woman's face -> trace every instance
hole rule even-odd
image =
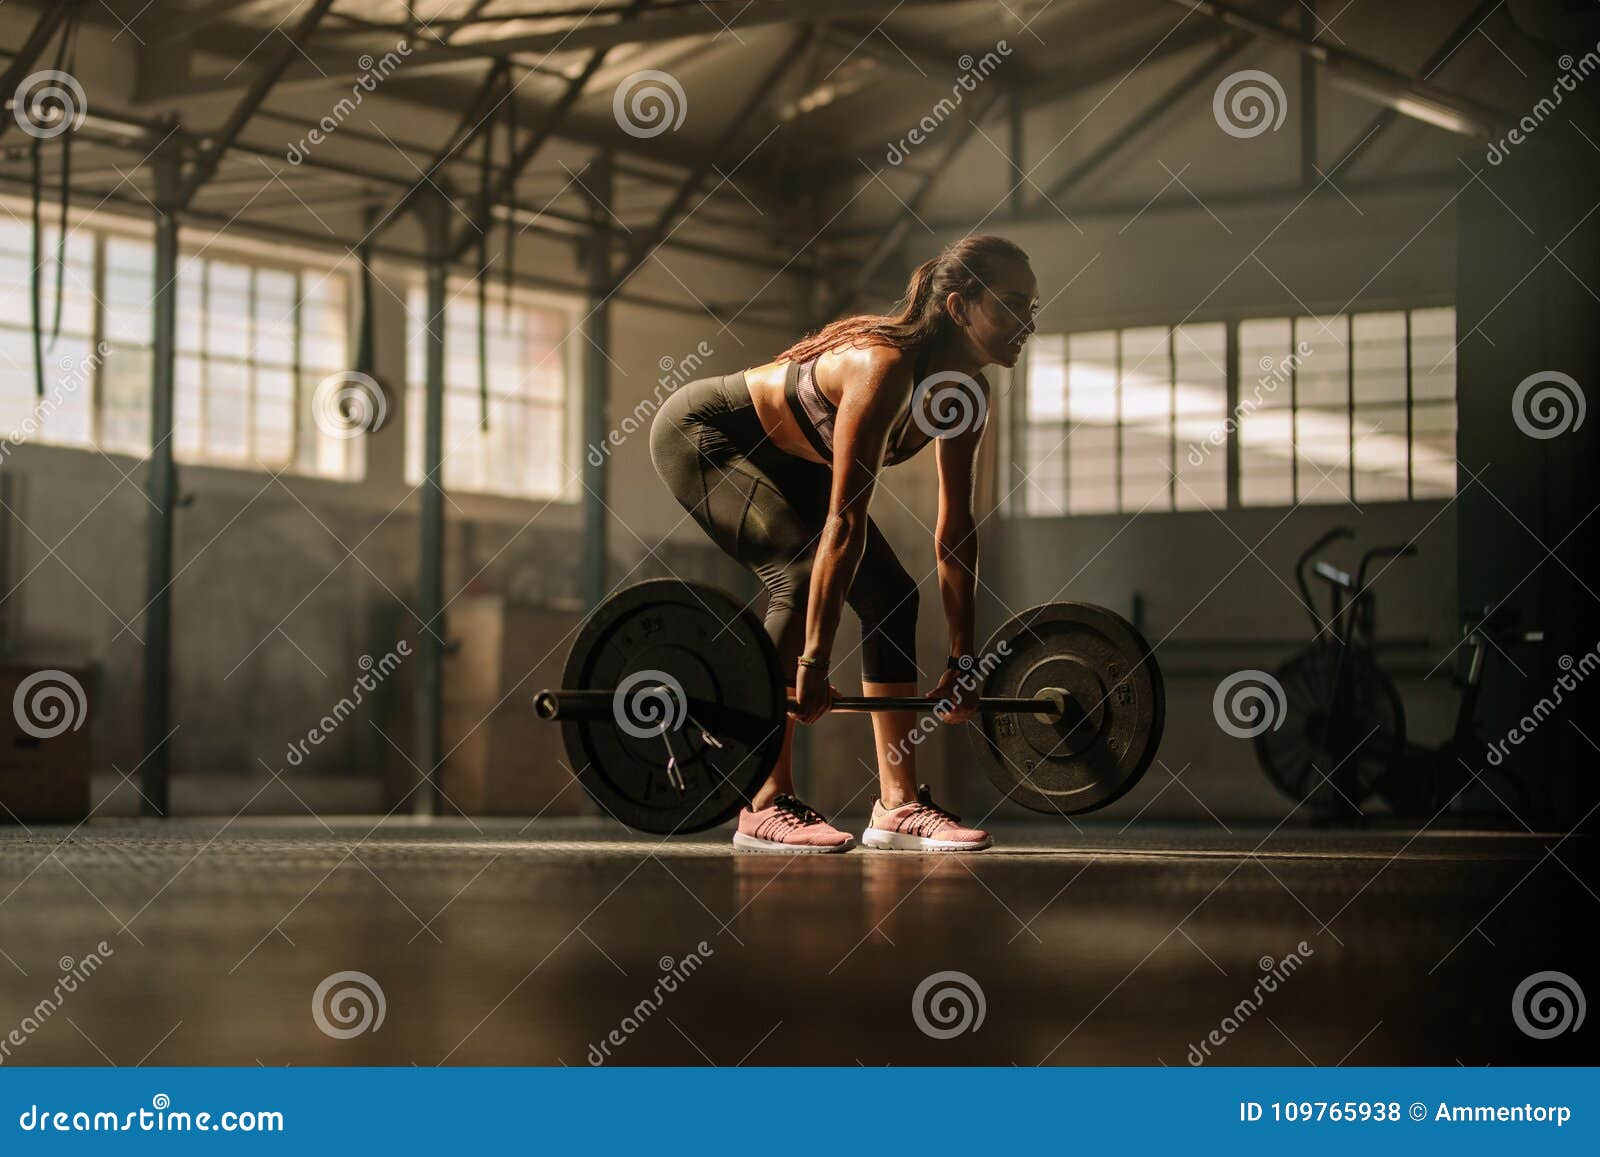
[[[1016,259],[1004,259],[995,265],[986,283],[975,298],[960,300],[960,312],[955,315],[974,351],[983,363],[1011,367],[1016,364],[1024,344],[1034,329],[1034,318],[1038,307],[1036,278],[1027,262]]]

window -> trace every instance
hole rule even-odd
[[[1454,310],[1435,308],[1321,316],[1255,318],[1228,323],[1146,327],[1037,337],[1028,351],[1020,439],[1026,477],[1011,499],[1018,510],[1031,515],[1158,511],[1248,505],[1385,501],[1448,496],[1455,492]],[[1235,364],[1228,366],[1229,337],[1236,346]],[[1228,478],[1229,462],[1237,458],[1237,479]]]
[[[443,485],[448,489],[518,497],[566,498],[575,486],[575,432],[569,399],[576,372],[572,364],[576,346],[568,338],[580,318],[574,301],[519,291],[508,301],[499,286],[491,293],[487,318],[488,414],[480,395],[478,303],[470,283],[451,284],[446,314]],[[417,285],[410,294],[408,331],[407,480],[413,485],[421,484],[427,308],[425,290]]]
[[[1239,323],[1239,496],[1242,505],[1388,501],[1449,496],[1455,492],[1454,310],[1447,307],[1309,317],[1256,319]]]
[[[1123,511],[1188,509],[1223,505],[1226,495],[1225,454],[1193,455],[1187,447],[1223,423],[1226,413],[1226,329],[1221,323],[1036,337],[1027,356],[1025,450],[1028,474],[1015,496],[1027,514],[1081,514]]]
[[[179,257],[174,452],[180,462],[280,470],[354,481],[365,475],[365,443],[321,432],[311,414],[311,396],[320,379],[348,367],[348,278],[327,269],[263,263],[219,255],[223,246],[210,243],[204,253]],[[148,238],[82,227],[69,229],[60,337],[53,341],[57,230],[46,230],[44,241],[45,399],[36,397],[30,312],[31,230],[24,221],[0,221],[0,416],[0,429],[26,430],[40,442],[141,455],[149,453],[152,352],[154,252]]]

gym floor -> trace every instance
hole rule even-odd
[[[997,850],[957,858],[862,851],[813,858],[732,855],[725,830],[662,842],[591,821],[344,819],[96,821],[78,828],[0,829],[0,905],[7,930],[0,994],[4,1008],[29,1009],[90,952],[102,960],[14,1050],[8,1063],[152,1065],[900,1064],[1507,1064],[1576,1061],[1578,1034],[1538,1042],[1517,1031],[1505,998],[1524,976],[1571,961],[1575,913],[1593,912],[1594,893],[1578,878],[1592,845],[1582,836],[1451,831],[1147,828],[1096,823],[996,826]],[[311,1012],[319,983],[340,972],[359,972],[378,1027],[344,1039],[320,1031]],[[949,1003],[914,1016],[914,994],[925,979],[947,970],[965,974]],[[922,1031],[957,1015],[982,1021],[945,1040]]]

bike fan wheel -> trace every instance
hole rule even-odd
[[[1287,660],[1275,674],[1285,693],[1286,707],[1281,725],[1268,729],[1254,739],[1258,758],[1268,778],[1290,799],[1304,802],[1314,815],[1357,812],[1381,776],[1392,767],[1405,747],[1403,704],[1391,680],[1378,668],[1366,652],[1326,643],[1315,645]]]

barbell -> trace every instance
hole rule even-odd
[[[733,819],[773,771],[782,749],[787,714],[793,708],[775,647],[759,619],[738,600],[713,586],[672,579],[653,579],[625,588],[599,606],[581,625],[563,671],[563,688],[542,690],[532,700],[539,718],[561,722],[564,746],[580,783],[604,810],[635,830],[686,835]],[[1164,689],[1154,654],[1134,627],[1108,608],[1062,601],[1036,606],[1002,624],[963,675],[980,694],[971,734],[995,786],[1011,800],[1033,810],[1065,816],[1103,808],[1133,788],[1155,757],[1164,722]],[[939,704],[932,697],[836,697],[832,711],[933,711]],[[925,719],[907,737],[912,744],[928,733]]]

